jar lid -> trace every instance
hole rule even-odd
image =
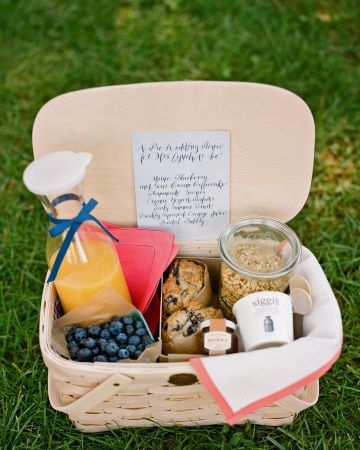
[[[58,151],[47,154],[31,162],[24,172],[23,177],[24,183],[28,190],[38,195],[48,196],[65,192],[78,184],[84,179],[86,172],[86,166],[91,162],[92,154],[87,152]]]
[[[248,277],[256,279],[275,279],[280,277],[291,271],[300,259],[301,253],[301,244],[296,234],[286,225],[274,219],[266,217],[254,216],[252,217],[247,217],[229,224],[222,232],[219,239],[220,252],[222,257],[226,264],[236,271]]]
[[[224,320],[227,328],[230,328],[235,330],[236,326],[235,323],[229,320],[225,319],[214,319],[217,320]],[[200,330],[202,330],[202,329],[210,326],[210,323],[211,319],[209,319],[202,322],[201,322],[200,326]]]

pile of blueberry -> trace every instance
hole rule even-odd
[[[67,346],[72,360],[83,362],[115,362],[129,358],[136,359],[140,356],[145,347],[153,343],[153,339],[148,333],[142,321],[129,316],[120,317],[116,316],[108,322],[101,325],[93,325],[87,328],[78,326],[72,327],[66,336]]]

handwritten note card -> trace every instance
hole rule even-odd
[[[133,132],[132,139],[138,226],[174,232],[178,240],[185,240],[217,238],[223,227],[229,223],[230,151],[230,131],[177,131],[175,132]]]

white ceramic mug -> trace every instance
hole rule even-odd
[[[263,348],[279,346],[290,342],[294,340],[293,325],[293,309],[292,300],[290,296],[281,292],[273,291],[262,291],[247,295],[236,302],[233,307],[233,313],[236,318],[239,328],[245,351],[249,351]]]

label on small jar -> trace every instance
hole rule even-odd
[[[232,344],[232,338],[230,334],[224,331],[211,331],[206,333],[204,337],[204,346],[207,350],[212,351],[212,350],[219,351],[225,351],[231,348]]]
[[[234,332],[235,330],[235,325],[233,322],[220,318],[216,319],[211,319],[204,322],[202,327],[203,349],[204,353],[210,356],[222,355],[234,353],[237,342]]]

